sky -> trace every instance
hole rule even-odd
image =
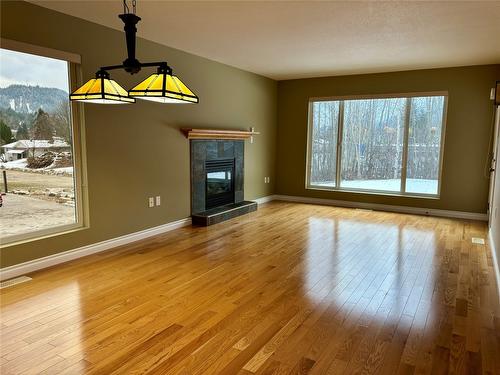
[[[4,88],[12,84],[21,84],[54,88],[58,88],[68,92],[68,65],[65,61],[18,52],[0,48],[0,87]]]

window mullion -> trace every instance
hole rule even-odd
[[[344,100],[339,101],[339,111],[337,139],[336,156],[336,162],[335,187],[338,188],[340,187],[341,159],[342,141],[343,132],[344,116]]]
[[[406,190],[407,166],[408,153],[409,133],[409,127],[411,108],[411,99],[409,96],[406,100],[406,108],[404,122],[403,148],[402,159],[401,182],[401,188],[400,192],[405,194]]]

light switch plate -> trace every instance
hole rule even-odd
[[[160,206],[161,204],[161,196],[156,196],[156,206]]]
[[[149,208],[155,207],[154,206],[155,204],[154,199],[153,197],[149,197]]]

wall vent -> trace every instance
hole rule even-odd
[[[480,244],[484,245],[485,244],[485,240],[484,238],[472,237],[472,243],[475,244]]]
[[[19,277],[18,277],[0,282],[0,289],[2,289],[15,285],[32,280],[32,278],[25,276],[21,276]]]

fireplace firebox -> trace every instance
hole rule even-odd
[[[222,160],[208,160],[205,162],[206,180],[206,188],[205,209],[207,210],[211,208],[233,203],[234,203],[234,159],[224,159]]]

